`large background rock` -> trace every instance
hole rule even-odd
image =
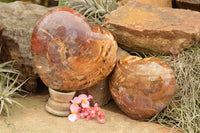
[[[57,6],[58,5],[58,0],[28,0],[31,1],[32,3],[36,3],[44,6],[48,6],[48,7]],[[24,0],[25,1],[25,0]],[[26,1],[27,1],[27,0]]]
[[[8,59],[10,59],[9,51],[8,50],[7,46],[6,46],[2,36],[4,29],[4,25],[0,25],[0,55],[0,62],[2,62]],[[1,52],[1,51],[5,51],[3,52]]]
[[[197,11],[200,11],[200,0],[175,0],[175,3],[178,8],[189,9]]]
[[[5,61],[8,60],[16,60],[17,62],[17,66],[16,64],[17,69],[21,71],[22,75],[19,79],[24,80],[30,77],[30,79],[27,83],[27,89],[32,91],[36,91],[37,84],[36,79],[38,77],[36,73],[34,72],[31,51],[30,47],[31,45],[31,38],[33,29],[36,24],[37,20],[45,13],[51,9],[45,7],[33,4],[20,2],[6,3],[1,3],[0,1],[0,25],[2,24],[4,25],[3,38],[5,45],[3,50],[2,48],[1,56],[0,58]]]
[[[130,1],[136,1],[141,2],[141,3],[155,6],[162,7],[172,7],[172,0],[123,0],[119,2],[124,5],[125,4],[129,2]]]
[[[168,54],[179,54],[182,50],[191,46],[198,42],[200,39],[200,13],[198,12],[180,9],[164,8],[142,4],[138,2],[132,1],[121,7],[107,15],[105,21],[104,26],[106,26],[113,34],[118,43],[124,48],[130,51],[133,51],[145,53]]]
[[[0,25],[0,52],[1,54],[1,49],[3,45],[2,33],[3,33],[4,26],[2,25]],[[1,57],[1,56],[0,55],[0,57]]]
[[[144,4],[147,4],[160,7],[172,7],[172,0],[136,0]]]

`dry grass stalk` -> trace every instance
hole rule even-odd
[[[183,132],[190,133],[199,133],[200,131],[200,44],[197,45],[192,47],[187,50],[184,51],[177,56],[163,56],[157,57],[162,59],[168,63],[172,68],[174,72],[176,79],[176,88],[177,90],[171,102],[166,108],[165,110],[159,113],[155,116],[148,121],[150,121],[162,124],[170,125],[171,126],[180,128]]]

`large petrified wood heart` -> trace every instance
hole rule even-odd
[[[144,119],[152,116],[164,109],[171,99],[175,91],[175,78],[172,70],[165,62],[160,59],[154,57],[142,59],[142,58],[135,56],[127,56],[119,61],[110,79],[110,87],[111,93],[114,99],[117,104],[121,109],[121,110],[134,119]]]
[[[32,43],[31,48],[35,65],[38,72],[43,82],[49,87],[53,89],[61,91],[65,91],[80,90],[91,86],[95,84],[99,81],[107,77],[114,67],[116,63],[117,59],[117,44],[112,35],[108,30],[97,25],[89,24],[85,17],[79,13],[71,9],[62,7],[53,10],[45,14],[39,21],[34,29],[31,42]]]

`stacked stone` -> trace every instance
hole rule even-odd
[[[158,1],[160,0],[149,0],[145,1],[141,0],[126,0],[121,2],[122,6],[108,15],[106,17],[103,25],[112,32],[120,47],[121,47],[133,53],[164,55],[177,55],[185,49],[197,44],[200,40],[200,13],[195,11],[169,8],[168,0]],[[143,59],[133,56],[123,58],[119,61],[110,79],[110,85],[109,87],[113,98],[122,111],[134,119],[143,119],[151,117],[166,107],[174,93],[175,87],[175,80],[172,69],[167,64],[160,60],[155,58],[147,58]]]
[[[1,31],[3,37],[2,39],[5,43],[1,41],[0,45],[2,46],[2,50],[0,58],[1,61],[15,60],[17,61],[16,68],[21,71],[22,75],[20,78],[23,81],[28,78],[30,78],[28,82],[27,83],[27,87],[25,88],[32,92],[36,92],[37,90],[42,88],[37,88],[37,81],[38,75],[33,64],[31,52],[31,40],[33,29],[41,16],[53,8],[48,8],[38,5],[29,3],[25,3],[18,1],[19,2],[7,3],[0,3],[0,25],[3,24],[4,26],[4,32],[2,32],[3,30],[3,26],[0,31]],[[102,106],[108,103],[111,99],[111,95],[108,88],[108,79],[106,79],[95,85],[87,89],[76,93],[78,94],[83,93],[92,95],[94,98],[92,102],[93,103],[99,103],[99,106]],[[130,54],[127,53],[127,52],[119,48],[118,51],[118,59],[120,59]]]
[[[106,17],[105,22],[103,26],[109,29],[113,34],[119,45],[120,46],[128,51],[145,53],[150,54],[162,54],[169,55],[171,54],[176,55],[185,49],[199,42],[200,38],[200,13],[195,11],[169,8],[172,7],[172,1],[168,0],[125,0],[121,2],[125,6],[122,6],[115,11],[114,11]],[[30,47],[31,45],[31,38],[33,29],[36,23],[42,15],[52,9],[33,4],[20,2],[16,2],[12,3],[0,3],[0,24],[4,25],[3,39],[6,44],[0,43],[4,45],[8,51],[2,50],[0,59],[9,60],[18,60],[18,69],[22,71],[23,75],[22,80],[32,77],[28,82],[30,91],[36,91],[37,87],[37,80],[38,76],[34,69]],[[93,95],[95,102],[99,102],[101,105],[105,105],[110,100],[111,96],[108,90],[108,78],[98,84],[79,93],[83,93]],[[176,0],[175,3],[178,8],[185,8],[199,11],[198,8],[200,4],[198,0]],[[122,57],[129,55],[128,53],[120,49],[117,56]]]

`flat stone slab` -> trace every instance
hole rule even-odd
[[[48,95],[36,95],[32,96],[29,96],[24,99],[16,99],[25,106],[25,108],[15,107],[13,108],[13,112],[9,119],[9,123],[6,123],[6,117],[0,116],[0,132],[3,133],[76,133],[103,133],[101,132],[108,133],[171,133],[182,133],[178,131],[173,132],[173,130],[154,123],[141,122],[133,120],[122,113],[118,107],[117,107],[113,101],[102,110],[105,112],[106,118],[106,124],[100,124],[95,120],[86,121],[86,119],[80,119],[74,122],[70,122],[66,117],[57,117],[46,112],[44,106],[48,98]]]
[[[162,7],[171,7],[172,9],[172,0],[137,0],[136,1],[140,2],[141,2],[141,3],[155,6]],[[123,5],[129,2],[130,1],[135,1],[136,0],[134,0],[123,0],[119,2]]]
[[[142,4],[138,2],[134,1],[130,1],[130,2],[107,15],[105,21],[104,26],[108,28],[113,34],[115,38],[122,48],[124,48],[129,51],[145,53],[168,54],[173,54],[175,55],[179,53],[184,49],[189,47],[197,43],[200,39],[200,14],[199,12],[181,9],[164,8]]]
[[[180,8],[189,9],[197,11],[200,11],[200,0],[175,0],[176,4],[177,7]]]

